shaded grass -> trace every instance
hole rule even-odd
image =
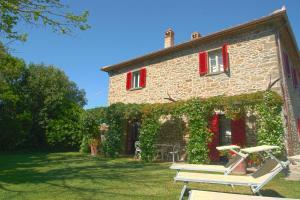
[[[168,169],[170,163],[144,163],[136,161],[130,158],[123,158],[111,159],[99,157],[92,157],[74,152],[69,153],[54,153],[12,154],[0,155],[0,199],[19,200],[19,199],[26,200],[47,199],[59,200],[72,199],[76,200],[91,199],[111,199],[115,200],[120,199],[160,199],[164,200],[171,199],[178,199],[180,191],[182,187],[183,183],[174,183],[173,178],[176,172]],[[266,186],[262,192],[265,196],[277,196],[295,198],[300,198],[300,182],[285,181],[282,174]],[[189,186],[194,189],[251,194],[250,189],[245,187],[236,187],[233,189],[228,186],[201,184],[190,184]]]

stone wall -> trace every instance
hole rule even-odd
[[[296,88],[294,88],[293,83],[292,76],[288,77],[283,69],[282,69],[281,73],[283,73],[284,77],[282,80],[282,84],[286,91],[284,96],[285,100],[285,105],[286,109],[284,109],[284,113],[286,130],[286,140],[287,152],[289,156],[293,155],[300,154],[300,138],[298,134],[297,119],[300,118],[300,85]],[[295,67],[298,73],[299,78],[300,70],[299,62],[298,58],[293,51],[292,42],[287,38],[289,38],[283,30],[280,36],[280,43],[283,51],[288,54],[290,65],[291,66]]]
[[[265,90],[270,80],[270,76],[274,80],[279,77],[277,51],[274,32],[274,28],[265,26],[246,33],[238,33],[226,38],[221,38],[213,42],[208,42],[158,58],[116,71],[110,72],[109,89],[109,104],[118,102],[129,103],[156,103],[169,102],[163,98],[168,97],[167,92],[175,99],[189,99],[193,97],[209,97],[219,95],[234,95]],[[217,48],[221,48],[225,42],[229,44],[228,49],[229,55],[230,71],[229,75],[224,73],[213,75],[199,76],[199,64],[198,53],[201,51],[208,51]],[[147,76],[146,87],[142,89],[129,91],[126,90],[126,73],[132,70],[138,69],[143,67],[147,67]],[[279,83],[272,88],[275,90],[280,91]]]

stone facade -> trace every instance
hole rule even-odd
[[[262,27],[250,32],[237,34],[226,38],[221,38],[215,41],[201,44],[197,46],[167,55],[116,71],[110,72],[109,87],[109,104],[118,102],[129,103],[158,103],[169,102],[163,98],[168,97],[167,92],[176,100],[185,100],[194,97],[209,97],[219,95],[228,95],[228,96],[265,90],[269,83],[271,77],[273,81],[279,77],[279,68],[274,30],[272,27]],[[199,76],[199,60],[198,55],[200,51],[209,51],[213,49],[221,48],[225,42],[229,44],[228,46],[230,70],[230,74],[221,73],[212,75],[208,74],[204,76]],[[136,70],[146,66],[147,72],[146,88],[135,90],[126,90],[126,73],[133,70]],[[280,91],[280,85],[276,84],[273,89]]]
[[[284,69],[282,69],[281,72],[283,78],[281,79],[282,84],[282,88],[284,89],[284,110],[283,115],[284,113],[286,132],[286,142],[288,156],[300,154],[300,136],[298,133],[297,121],[300,117],[300,84],[295,88],[293,84],[292,76],[288,77]],[[293,51],[292,44],[287,38],[289,38],[283,30],[280,35],[280,41],[281,51],[287,54],[289,58],[290,66],[291,68],[295,67],[298,73],[298,77],[300,77],[299,62],[298,58]]]
[[[298,134],[297,119],[300,118],[300,86],[294,88],[292,84],[292,78],[285,78],[282,64],[281,49],[287,53],[291,59],[291,64],[296,67],[299,74],[299,55],[295,56],[295,52],[292,47],[293,43],[290,36],[283,31],[279,31],[279,27],[272,23],[253,27],[250,29],[238,31],[226,36],[218,37],[214,40],[210,40],[194,44],[171,53],[143,61],[137,64],[112,70],[109,71],[109,104],[120,102],[127,103],[165,103],[170,101],[165,99],[169,95],[176,100],[186,100],[195,97],[200,97],[205,98],[220,95],[224,95],[229,96],[266,90],[269,83],[279,78],[281,79],[271,88],[284,97],[285,107],[284,105],[283,119],[285,123],[286,143],[287,151],[288,155],[300,154],[300,140]],[[204,76],[199,76],[199,52],[220,49],[224,43],[228,43],[229,63],[230,73],[208,74]],[[126,76],[128,72],[141,69],[139,68],[147,68],[146,87],[134,90],[126,90]],[[255,145],[256,141],[256,125],[254,116],[246,116],[247,145]],[[277,42],[280,37],[280,44]]]

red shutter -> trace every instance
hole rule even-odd
[[[140,71],[140,81],[139,86],[143,88],[146,86],[146,68],[142,68]]]
[[[127,90],[131,89],[132,83],[131,84],[132,80],[132,72],[128,72],[127,74],[126,85],[126,90]]]
[[[231,134],[232,144],[238,145],[242,147],[245,146],[246,142],[245,122],[245,121],[242,117],[242,119],[231,120]]]
[[[298,118],[298,134],[300,138],[300,118]]]
[[[222,52],[223,62],[224,71],[227,72],[229,69],[229,59],[227,47],[228,45],[225,43],[222,48]]]
[[[299,87],[298,86],[298,78],[297,73],[295,69],[296,68],[292,68],[292,77],[294,89],[295,88]]]
[[[203,75],[207,74],[208,69],[207,60],[207,52],[200,52],[199,55],[199,72],[202,77]]]
[[[217,161],[219,158],[219,153],[216,147],[219,146],[220,141],[219,132],[219,115],[215,114],[211,119],[210,124],[210,130],[212,134],[213,134],[212,139],[209,145],[208,146],[210,152],[209,153],[210,160],[215,161]]]
[[[291,73],[289,63],[289,59],[287,54],[285,53],[283,53],[284,65],[287,76],[290,77]]]

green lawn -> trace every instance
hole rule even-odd
[[[181,188],[183,183],[173,183],[173,177],[176,173],[168,169],[169,163],[142,163],[129,158],[108,159],[100,157],[95,158],[77,153],[52,153],[18,154],[0,155],[0,199],[17,200],[17,199],[28,200],[78,200],[86,199],[90,200],[95,199],[116,200],[120,199],[124,200],[129,199],[178,199]],[[280,196],[294,198],[300,198],[300,182],[285,181],[280,175],[263,189],[262,194],[270,196]],[[237,187],[233,190],[230,186],[220,186],[200,184],[190,184],[191,188],[206,190],[251,194],[249,188],[241,187]]]

